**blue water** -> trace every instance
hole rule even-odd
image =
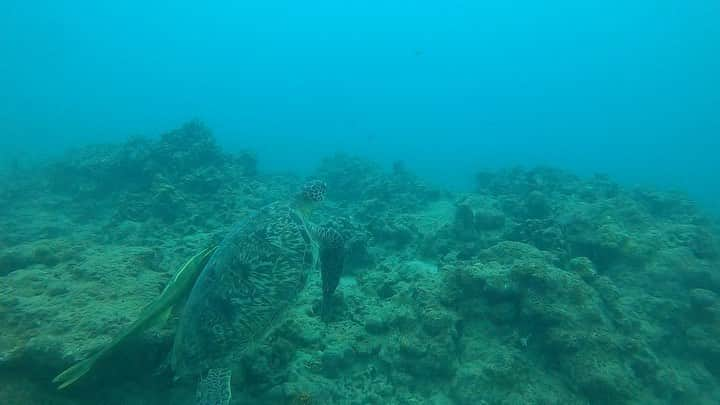
[[[450,187],[467,187],[477,169],[516,165],[552,164],[582,174],[607,172],[620,181],[684,189],[711,208],[720,206],[720,78],[720,3],[714,0],[558,1],[286,1],[268,0],[260,2],[118,1],[33,2],[5,0],[0,20],[0,155],[34,156],[57,153],[67,147],[92,142],[121,140],[132,134],[156,135],[196,116],[205,120],[225,147],[256,149],[263,169],[308,171],[323,157],[338,150],[365,155],[387,164],[399,158],[422,175]]]

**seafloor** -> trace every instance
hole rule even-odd
[[[313,176],[328,182],[328,199],[315,214],[316,223],[332,223],[347,237],[346,273],[336,294],[332,318],[324,323],[318,315],[319,274],[314,274],[295,307],[267,338],[246,352],[233,381],[233,404],[718,404],[720,400],[720,252],[717,223],[682,195],[621,187],[602,175],[584,179],[552,168],[514,169],[479,173],[473,193],[450,193],[424,182],[397,163],[390,172],[357,157],[338,155],[322,161]],[[104,361],[99,370],[65,391],[57,392],[49,381],[60,371],[97,350],[126,327],[160,292],[180,263],[213,241],[219,241],[231,225],[269,202],[290,198],[304,181],[296,176],[258,174],[253,153],[228,154],[219,149],[207,128],[194,121],[156,139],[134,138],[123,144],[86,147],[55,161],[29,167],[7,165],[0,181],[0,404],[193,404],[194,386],[175,383],[164,365],[177,321],[177,312],[163,328],[152,329]]]

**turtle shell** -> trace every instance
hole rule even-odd
[[[249,219],[235,226],[218,247],[194,285],[182,314],[176,335],[171,360],[176,379],[201,374],[212,368],[232,368],[238,357],[254,341],[262,339],[272,328],[274,324],[293,303],[305,284],[309,273],[317,264],[318,246],[312,238],[302,214],[287,204],[276,203],[265,207]]]

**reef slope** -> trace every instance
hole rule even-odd
[[[321,295],[318,275],[314,275],[294,310],[269,337],[245,354],[234,383],[234,404],[299,404],[715,404],[720,396],[720,252],[717,223],[680,194],[621,187],[602,175],[584,179],[553,168],[518,168],[478,174],[474,192],[450,193],[425,183],[398,163],[389,171],[358,157],[339,155],[322,160],[313,176],[328,181],[329,199],[315,219],[342,229],[347,241],[347,263],[330,322],[322,322],[317,312]],[[231,225],[269,202],[288,197],[304,180],[293,176],[258,174],[253,153],[228,154],[219,149],[208,128],[195,121],[155,139],[133,138],[122,144],[87,147],[32,169],[5,170],[0,179],[0,404],[191,404],[193,388],[174,384],[163,366],[178,315],[132,342],[98,371],[67,391],[55,392],[49,381],[58,372],[95,351],[133,321],[145,305],[158,295],[177,267],[192,254],[222,237]]]

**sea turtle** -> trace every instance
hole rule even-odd
[[[201,272],[217,247],[209,247],[194,255],[181,266],[166,286],[158,298],[145,307],[135,322],[131,324],[121,333],[99,351],[91,356],[71,366],[53,379],[53,383],[58,384],[58,389],[63,389],[74,383],[93,369],[99,361],[114,352],[131,338],[139,334],[151,326],[162,323],[167,319],[174,305],[186,297]]]
[[[170,359],[176,379],[200,378],[196,391],[197,405],[228,405],[231,395],[230,382],[232,369],[241,355],[253,342],[261,340],[275,326],[303,288],[311,270],[320,266],[323,295],[321,317],[328,315],[330,298],[339,282],[344,256],[343,238],[336,230],[311,224],[307,218],[314,204],[324,199],[326,187],[323,182],[313,181],[305,184],[293,201],[272,203],[259,210],[255,215],[235,226],[220,244],[194,285],[180,319]]]

